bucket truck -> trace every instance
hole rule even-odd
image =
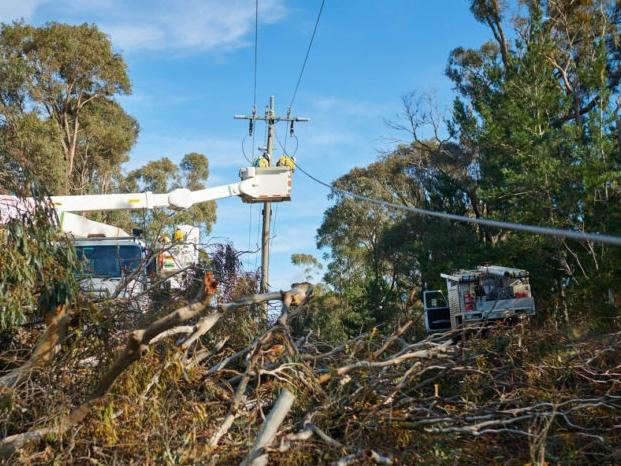
[[[129,297],[141,294],[146,289],[147,281],[144,259],[149,255],[144,241],[114,226],[88,219],[78,214],[86,212],[164,208],[179,210],[187,209],[196,204],[235,196],[239,196],[246,203],[287,201],[291,200],[292,172],[288,167],[247,167],[240,170],[240,182],[193,191],[179,188],[167,193],[144,192],[140,193],[52,196],[50,201],[57,211],[62,231],[72,236],[78,256],[86,261],[88,270],[82,282],[83,290],[92,297],[102,298],[114,296],[121,282],[131,276],[131,281],[125,284],[121,297]],[[189,267],[198,263],[199,228],[188,225],[179,225],[175,233],[173,243],[163,245],[163,251],[158,257],[157,269],[160,276],[171,277],[172,286],[180,286],[180,274]],[[33,208],[34,202],[30,199],[19,199],[13,196],[0,196],[0,224],[18,216],[19,212]]]

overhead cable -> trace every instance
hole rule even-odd
[[[257,81],[258,47],[258,16],[259,0],[255,0],[255,29],[254,52],[254,64],[253,97],[253,109],[256,109],[257,85]]]
[[[579,231],[508,222],[494,220],[483,218],[471,217],[448,213],[429,210],[416,207],[406,206],[372,198],[341,189],[319,179],[312,175],[294,162],[296,167],[309,178],[319,184],[324,186],[333,191],[357,200],[393,209],[397,209],[421,215],[449,220],[462,222],[503,229],[526,232],[536,234],[571,239],[581,241],[586,241],[621,246],[621,237],[603,234],[583,232]]]
[[[259,0],[255,0],[255,26],[254,49],[254,59],[253,82],[253,109],[252,113],[253,117],[249,122],[249,135],[252,139],[252,150],[251,154],[252,160],[254,160],[255,148],[255,124],[254,117],[256,114],[257,86],[258,53],[258,24],[259,4]],[[242,141],[242,151],[244,152],[244,156],[250,163],[254,163],[246,156]]]
[[[306,53],[297,81],[291,100],[289,106],[289,110],[292,108],[298,92],[305,69],[310,53],[317,30],[322,13],[325,4],[325,0],[322,0],[318,14],[315,23],[312,34]]]

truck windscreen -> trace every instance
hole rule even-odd
[[[130,273],[136,270],[140,266],[141,260],[141,249],[139,246],[129,245],[120,246],[114,245],[98,245],[94,246],[76,246],[77,257],[85,263],[85,273],[96,277],[120,277],[124,274]]]

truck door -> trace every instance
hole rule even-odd
[[[450,314],[450,308],[441,290],[433,290],[431,291],[425,291],[423,294],[425,327],[427,332],[443,332],[451,329]]]

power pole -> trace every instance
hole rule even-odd
[[[266,107],[264,116],[258,116],[254,108],[251,115],[234,115],[235,119],[249,120],[249,133],[251,136],[255,129],[254,121],[266,121],[268,131],[264,154],[269,165],[271,166],[274,140],[276,136],[275,132],[276,130],[275,125],[279,122],[288,122],[290,134],[293,135],[294,131],[294,124],[297,122],[307,122],[311,119],[304,117],[293,117],[290,108],[286,116],[277,116],[275,112],[275,100],[272,95],[269,100],[269,105]],[[264,293],[269,291],[269,259],[271,207],[271,202],[263,202],[263,208],[261,254],[261,271],[260,292]]]
[[[268,292],[269,284],[269,258],[271,210],[271,202],[263,202],[262,232],[261,253],[261,273],[260,292],[264,293]],[[266,149],[268,164],[271,165],[273,150],[273,142],[275,134],[275,120],[274,98],[272,95],[269,100],[269,104],[266,110],[265,116],[268,128],[267,134]]]

